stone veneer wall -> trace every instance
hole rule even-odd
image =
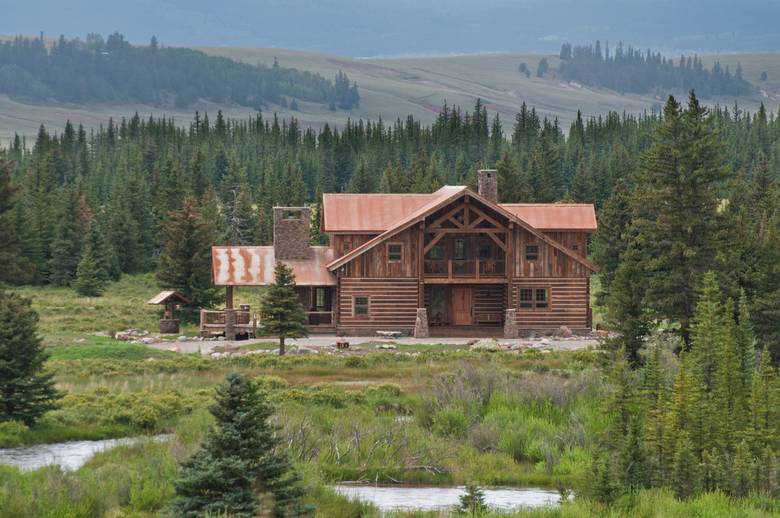
[[[292,260],[309,259],[311,255],[310,234],[310,209],[306,207],[273,207],[274,223],[274,248],[276,260]],[[298,214],[293,219],[292,214]]]
[[[482,169],[477,171],[478,187],[478,193],[483,197],[495,203],[498,202],[498,177],[497,170]]]

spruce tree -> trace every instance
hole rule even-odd
[[[189,197],[184,200],[182,208],[169,213],[165,224],[161,231],[162,247],[156,273],[157,280],[161,287],[177,290],[190,300],[192,308],[208,307],[218,298],[211,279],[211,248],[216,240],[214,222],[204,220],[197,208],[195,200]]]
[[[216,391],[216,403],[209,408],[217,423],[208,433],[200,449],[189,459],[183,463],[179,479],[175,482],[176,496],[170,508],[176,516],[191,517],[226,515],[241,517],[253,517],[261,513],[279,517],[308,515],[312,510],[303,507],[301,500],[303,496],[298,479],[286,454],[280,451],[282,445],[271,422],[273,412],[266,395],[260,392],[256,383],[239,374],[229,374]],[[261,503],[267,495],[272,501],[266,510]]]
[[[368,193],[373,191],[371,179],[365,159],[361,158],[356,169],[349,182],[349,192],[356,193]]]
[[[56,286],[68,286],[75,276],[81,251],[80,216],[78,197],[74,188],[64,188],[57,212],[56,228],[54,239],[51,245],[51,257],[49,261],[49,281]]]
[[[702,275],[716,263],[721,224],[718,191],[725,177],[724,160],[716,132],[707,116],[708,112],[691,91],[686,110],[682,109],[671,95],[664,109],[664,120],[656,127],[652,145],[642,158],[631,203],[634,216],[633,223],[636,233],[634,240],[639,250],[638,261],[646,279],[645,303],[661,317],[678,323],[686,346],[690,346],[690,327],[696,299],[696,287]]]
[[[75,279],[72,286],[79,295],[91,297],[97,297],[101,295],[105,288],[107,274],[99,265],[96,259],[91,245],[86,245],[78,265]]]
[[[11,182],[11,173],[15,166],[14,162],[0,159],[0,243],[3,243],[0,247],[0,283],[7,283],[20,284],[30,280],[32,272],[32,265],[27,258],[23,256],[22,242],[17,231],[17,224],[15,220],[16,188]]]
[[[277,261],[274,272],[275,280],[273,284],[269,285],[263,296],[261,312],[264,331],[268,334],[279,338],[279,355],[285,355],[285,339],[307,336],[306,321],[306,316],[302,305],[295,290],[295,280],[291,269],[281,262]]]
[[[471,516],[479,516],[486,512],[488,509],[485,499],[485,493],[478,485],[471,483],[465,485],[465,493],[459,496],[459,500],[458,513]]]
[[[0,421],[17,420],[31,426],[47,411],[56,408],[58,400],[61,396],[54,386],[53,373],[43,371],[47,355],[37,334],[38,313],[31,308],[31,301],[16,294],[0,290]]]

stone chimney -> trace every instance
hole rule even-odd
[[[273,231],[275,260],[284,260],[309,259],[311,255],[310,234],[310,209],[306,207],[273,207],[274,224]]]
[[[477,171],[478,183],[478,194],[487,199],[495,203],[498,203],[498,179],[497,170],[487,169],[481,169]]]

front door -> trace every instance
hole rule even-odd
[[[454,325],[472,325],[472,289],[469,287],[452,287],[452,299],[453,321]]]

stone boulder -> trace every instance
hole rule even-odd
[[[132,328],[122,331],[115,333],[115,339],[125,341],[132,341],[145,336],[149,335],[149,332],[145,330]]]
[[[470,344],[469,350],[483,351],[494,352],[501,351],[502,347],[500,343],[494,338],[485,338],[487,339],[482,339],[471,345]]]

